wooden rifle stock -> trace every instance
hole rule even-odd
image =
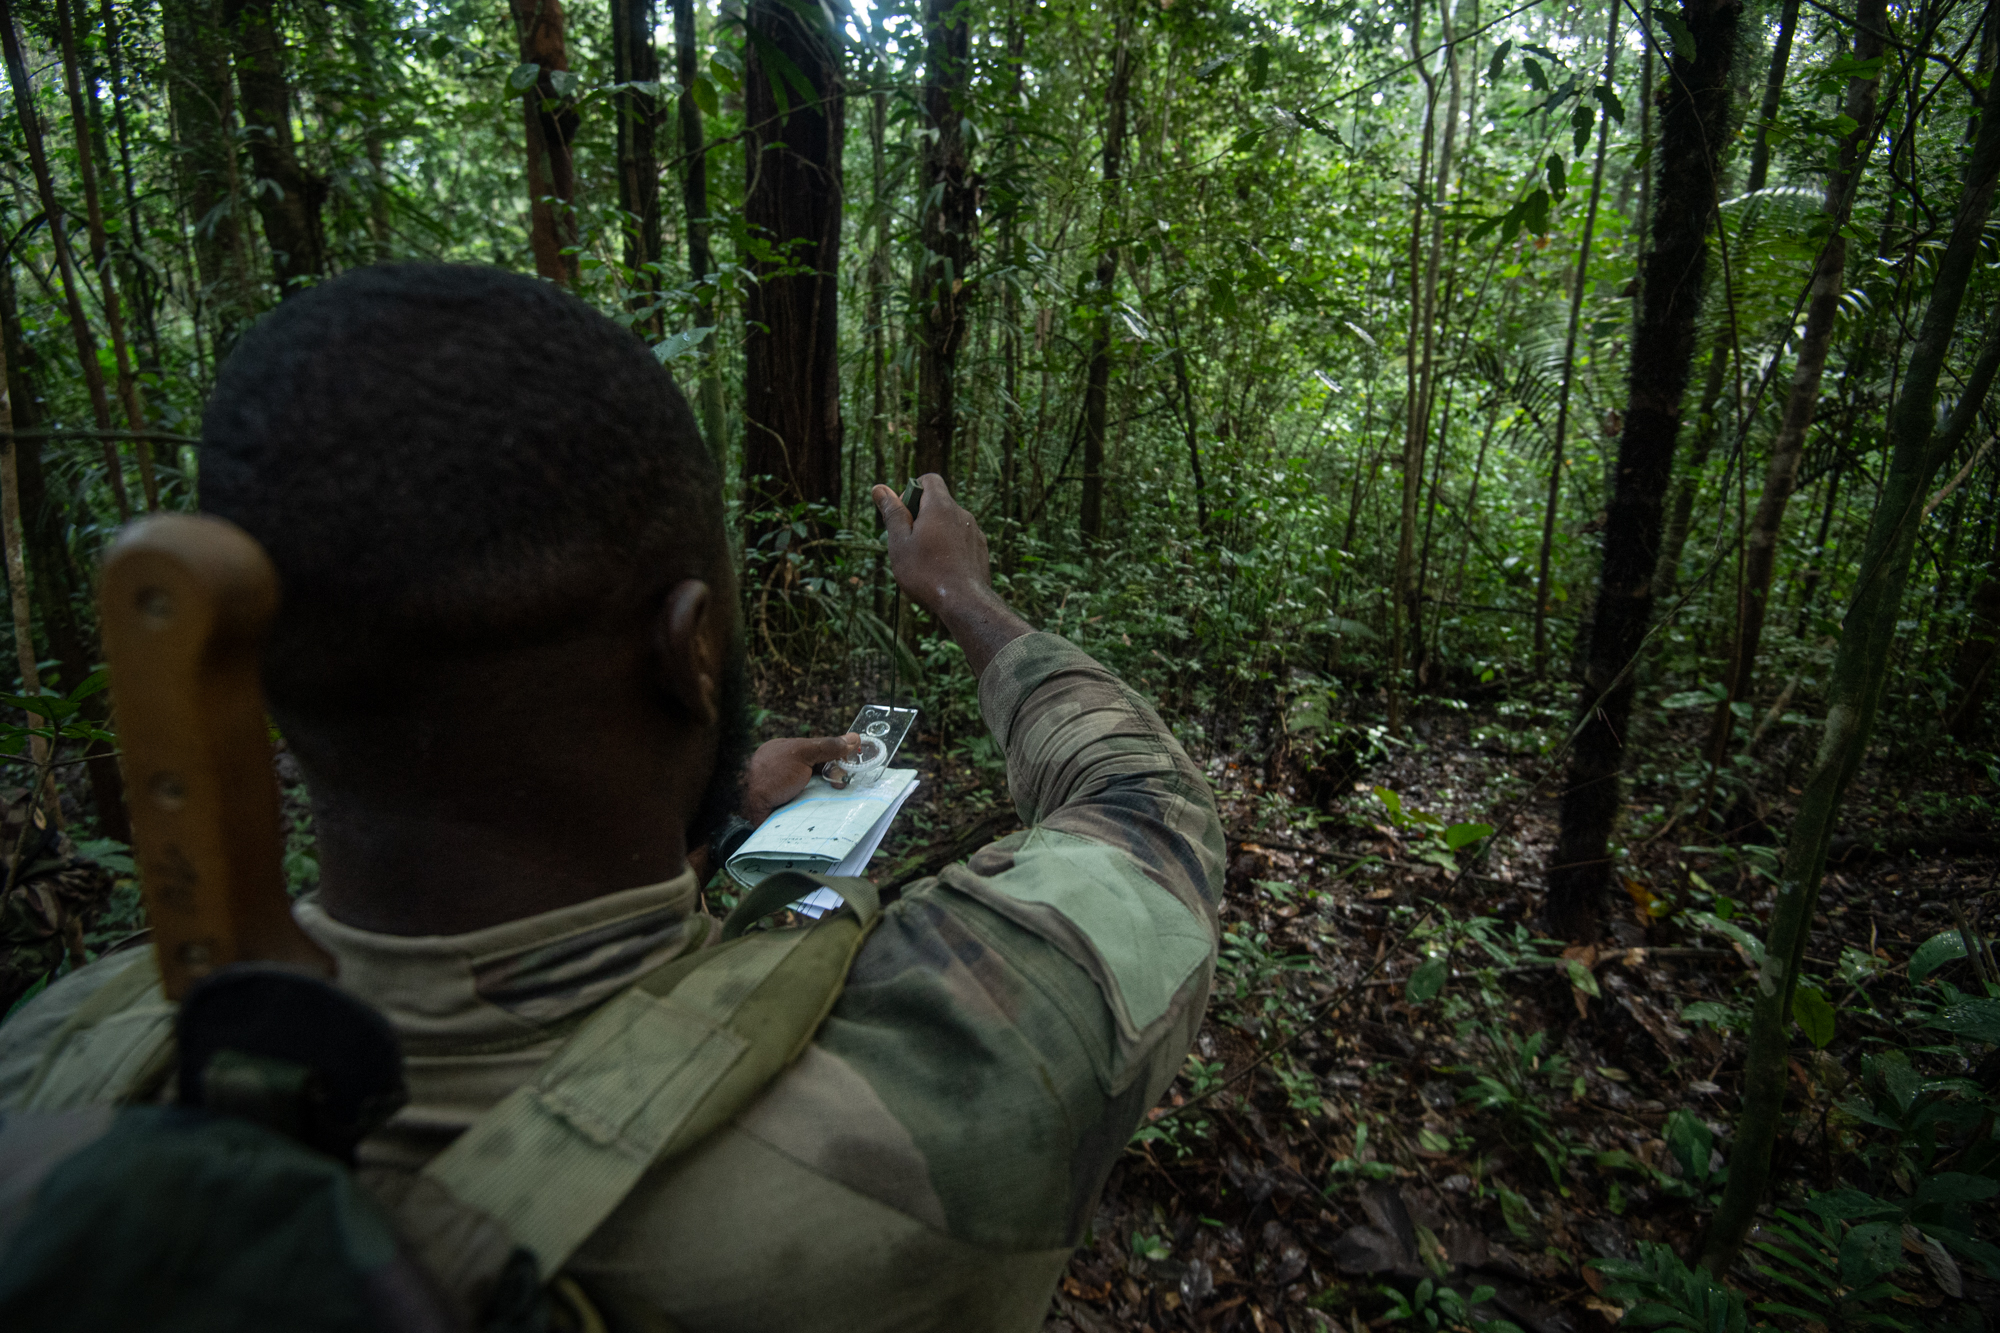
[[[132,817],[133,850],[166,996],[178,1001],[195,981],[225,965],[251,960],[284,963],[330,978],[333,962],[293,921],[283,872],[279,798],[260,677],[261,646],[280,602],[277,573],[259,544],[233,524],[212,517],[169,514],[130,524],[106,556],[98,603]]]

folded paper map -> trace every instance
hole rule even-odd
[[[891,768],[870,786],[838,789],[815,776],[798,798],[774,812],[744,843],[725,865],[730,876],[746,889],[785,869],[835,876],[862,876],[899,810],[919,784],[916,770]],[[792,907],[814,918],[841,905],[838,896],[822,888]]]

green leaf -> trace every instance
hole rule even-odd
[[[1196,81],[1206,82],[1214,79],[1230,64],[1237,58],[1233,53],[1212,58],[1202,63],[1195,72]]]
[[[516,66],[508,75],[507,86],[514,92],[524,92],[535,85],[540,75],[540,68],[538,64],[524,62]]]
[[[1564,199],[1567,189],[1566,166],[1559,154],[1551,153],[1548,158],[1545,165],[1549,194],[1556,200]]]
[[[1335,128],[1308,112],[1301,110],[1294,113],[1299,122],[1336,145],[1344,148],[1347,146]]]
[[[1583,964],[1580,960],[1572,959],[1566,961],[1566,969],[1569,980],[1574,989],[1594,998],[1601,997],[1601,989],[1591,969]]]
[[[1487,70],[1486,77],[1489,83],[1497,81],[1503,72],[1505,61],[1513,46],[1511,39],[1503,42],[1495,52],[1490,62]]]
[[[1404,817],[1401,799],[1398,793],[1384,786],[1378,785],[1373,788],[1373,793],[1387,810],[1392,822],[1400,823]]]
[[[1912,984],[1919,983],[1947,964],[1967,956],[1963,934],[1959,930],[1953,929],[1937,933],[1914,950],[1908,965],[1908,975]]]
[[[1550,83],[1540,63],[1531,58],[1523,57],[1524,72],[1531,86],[1536,92],[1547,92],[1550,88]]]
[[[1427,960],[1413,971],[1406,984],[1406,1000],[1413,1005],[1420,1005],[1428,1002],[1439,994],[1449,978],[1449,960],[1443,956]]]
[[[1735,1025],[1736,1016],[1728,1006],[1715,1001],[1699,1001],[1683,1006],[1678,1015],[1684,1021],[1692,1023],[1705,1023],[1718,1028]]]
[[[1674,55],[1691,63],[1697,58],[1696,43],[1691,31],[1681,17],[1669,10],[1659,7],[1655,7],[1650,10],[1651,15],[1668,33],[1671,39]]]
[[[1271,53],[1268,45],[1258,44],[1250,52],[1247,64],[1248,80],[1248,87],[1251,92],[1261,91],[1268,82]]]
[[[1824,1049],[1832,1039],[1835,1029],[1835,1011],[1833,1006],[1817,988],[1800,985],[1795,988],[1793,1003],[1793,1015],[1802,1030],[1815,1048]]]
[[[1537,188],[1521,203],[1523,227],[1537,235],[1545,235],[1549,229],[1549,215],[1551,200],[1548,192]]]
[[[1901,1224],[1892,1220],[1860,1224],[1850,1230],[1840,1246],[1840,1271],[1843,1282],[1850,1286],[1864,1286],[1901,1265]]]
[[[1994,1197],[2000,1190],[2000,1182],[1990,1177],[1959,1172],[1944,1172],[1921,1181],[1911,1201],[1912,1207],[1930,1203],[1951,1204],[1977,1202]]]
[[[713,118],[719,116],[719,103],[715,83],[705,74],[697,73],[689,92],[698,109],[706,116]]]
[[[663,364],[682,358],[693,353],[715,330],[713,325],[690,329],[671,335],[654,345],[653,350],[656,359]]]
[[[581,82],[580,75],[574,71],[562,70],[552,70],[550,74],[550,86],[558,97],[567,98],[573,96]]]
[[[1670,1151],[1682,1169],[1683,1178],[1698,1184],[1704,1183],[1709,1179],[1713,1145],[1713,1132],[1699,1116],[1681,1107],[1669,1115],[1663,1128],[1662,1135]]]
[[[1592,92],[1608,116],[1622,126],[1625,121],[1625,110],[1622,102],[1610,85],[1598,84],[1593,88]]]
[[[1239,134],[1232,143],[1231,148],[1232,152],[1240,153],[1249,152],[1257,148],[1263,136],[1263,132],[1258,130],[1248,130]]]
[[[1446,845],[1451,851],[1455,852],[1492,835],[1494,827],[1483,823],[1469,822],[1455,824],[1444,830],[1443,837]]]
[[[1573,152],[1581,155],[1588,144],[1590,133],[1596,122],[1596,113],[1586,104],[1579,102],[1572,110],[1570,118],[1573,134]]]
[[[1977,1041],[2000,1045],[2000,1000],[1986,998],[1964,997],[1940,1010],[1928,1021],[1928,1025]]]

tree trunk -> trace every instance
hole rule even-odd
[[[300,163],[292,135],[291,104],[283,41],[271,0],[223,0],[224,19],[235,40],[234,64],[246,139],[257,182],[251,193],[262,222],[280,299],[288,298],[326,272],[321,210],[326,194],[326,181],[309,175]]]
[[[1741,0],[1685,0],[1681,15],[1697,49],[1674,52],[1662,111],[1652,241],[1646,261],[1643,313],[1631,351],[1627,408],[1604,531],[1599,582],[1584,670],[1582,714],[1560,803],[1560,832],[1548,874],[1547,919],[1553,932],[1579,940],[1597,931],[1610,870],[1608,844],[1620,802],[1620,771],[1634,688],[1632,667],[1649,625],[1665,498],[1693,353],[1695,327],[1704,285],[1709,230],[1717,214],[1719,172],[1710,147],[1726,143],[1730,92],[1728,79],[1741,17]]]
[[[886,173],[886,143],[887,93],[878,86],[871,91],[869,106],[869,133],[874,244],[868,265],[869,285],[868,325],[871,374],[871,408],[868,436],[874,479],[900,486],[904,479],[890,477],[885,448],[888,410],[886,328],[886,291],[893,279],[889,250],[889,225],[892,213],[887,196]],[[871,66],[871,78],[880,78],[880,65]]]
[[[692,92],[698,71],[696,32],[693,0],[673,0],[673,26],[676,48],[676,68],[683,91],[677,102],[683,171],[682,181],[690,278],[695,288],[697,328],[716,328],[713,288],[707,283],[714,266],[711,253],[707,163],[702,117]],[[715,352],[715,335],[711,333],[699,345],[697,405],[709,448],[720,461],[726,454],[722,388]]]
[[[2000,310],[1989,315],[1986,342],[1953,412],[1942,427],[1934,427],[1937,390],[2000,174],[2000,109],[1987,92],[1950,238],[1935,256],[1931,294],[1886,423],[1890,454],[1872,517],[1852,602],[1843,623],[1827,691],[1827,711],[1817,755],[1789,832],[1783,870],[1754,997],[1742,1093],[1725,1194],[1705,1239],[1702,1263],[1713,1272],[1726,1272],[1742,1248],[1763,1199],[1787,1086],[1793,998],[1840,802],[1866,751],[1883,690],[1922,508],[1937,468],[1953,453],[1982,406],[2000,361]]]
[[[579,274],[574,168],[570,147],[579,123],[579,115],[557,76],[569,72],[565,13],[559,0],[510,0],[521,63],[538,67],[536,80],[522,94],[531,250],[539,277],[573,287]]]
[[[918,349],[918,394],[914,470],[919,474],[936,472],[950,482],[955,422],[955,374],[957,354],[964,337],[971,294],[963,284],[973,260],[973,231],[976,224],[975,193],[962,126],[969,66],[969,20],[961,0],[926,0],[924,15],[927,48],[923,104],[926,132],[921,145],[920,240],[923,251],[918,282],[921,331]]]
[[[17,441],[16,459],[25,546],[50,651],[58,663],[60,688],[72,691],[91,671],[100,657],[95,637],[75,612],[82,594],[66,545],[64,508],[48,492],[39,437],[27,435]],[[33,353],[22,336],[11,261],[0,260],[0,351],[4,351],[7,370],[4,380],[15,430],[26,433],[44,425],[35,385]],[[92,742],[84,751],[85,768],[97,812],[97,824],[100,834],[129,844],[131,833],[114,743]],[[82,716],[108,727],[110,698],[106,691],[83,701]]]
[[[1800,8],[1800,0],[1782,0],[1779,28],[1775,39],[1766,85],[1758,115],[1749,169],[1748,193],[1755,193],[1765,187],[1770,157],[1768,133],[1777,116]],[[1878,37],[1873,43],[1878,52],[1881,44]],[[1854,94],[1850,85],[1850,100]]]
[[[192,240],[193,255],[200,286],[197,296],[197,316],[208,325],[218,362],[232,349],[237,333],[255,311],[246,238],[240,220],[235,157],[236,127],[228,58],[216,0],[165,0],[162,15],[171,126],[176,147],[176,176]]]
[[[1671,603],[1679,591],[1679,566],[1692,520],[1693,506],[1701,486],[1706,466],[1720,431],[1719,405],[1733,351],[1727,327],[1716,338],[1709,357],[1696,416],[1691,449],[1672,490],[1654,577],[1654,596],[1659,603]]]
[[[1539,551],[1534,622],[1534,671],[1538,678],[1546,674],[1548,650],[1546,621],[1551,593],[1550,580],[1552,548],[1564,460],[1578,336],[1595,223],[1601,196],[1610,121],[1608,114],[1601,115],[1592,181],[1580,243],[1570,303],[1548,485]],[[1608,24],[1604,84],[1613,85],[1622,11],[1612,5]]]
[[[614,99],[617,145],[619,200],[625,230],[624,259],[632,287],[631,308],[644,313],[642,324],[657,336],[664,331],[658,306],[660,286],[659,264],[662,250],[658,171],[655,142],[659,113],[656,95],[630,85],[657,83],[660,65],[654,41],[655,24],[652,0],[610,0],[615,82],[621,87]]]
[[[1409,245],[1411,311],[1406,351],[1406,411],[1398,547],[1392,578],[1391,669],[1387,723],[1392,734],[1401,730],[1406,664],[1421,674],[1421,616],[1416,531],[1423,486],[1435,365],[1438,281],[1442,252],[1442,230],[1445,181],[1449,179],[1460,101],[1460,81],[1448,4],[1441,6],[1445,58],[1450,88],[1442,142],[1433,155],[1438,89],[1421,44],[1423,0],[1414,0],[1409,44],[1425,89],[1423,131]],[[1417,627],[1418,660],[1408,663],[1408,627]],[[1430,232],[1427,257],[1423,235],[1427,218]]]
[[[1009,280],[1002,286],[1002,416],[1000,514],[1005,521],[1016,518],[1018,458],[1022,432],[1022,413],[1019,400],[1022,310],[1018,282]],[[1009,168],[1013,168],[1017,157],[1015,112],[1020,107],[1025,56],[1025,32],[1018,13],[1010,5],[1006,39],[1009,79],[1003,135]],[[1018,239],[1018,199],[1002,207],[1001,247],[1004,265],[1025,269]],[[1012,573],[1013,529],[1010,521],[1001,531],[1001,569]]]
[[[1824,210],[1833,228],[1816,262],[1808,301],[1807,318],[1789,393],[1768,457],[1765,484],[1747,538],[1734,639],[1724,659],[1725,696],[1713,717],[1708,742],[1709,762],[1721,763],[1733,732],[1733,702],[1749,698],[1775,570],[1778,540],[1817,403],[1840,302],[1848,243],[1844,231],[1867,148],[1872,145],[1879,79],[1872,76],[1851,78],[1847,89],[1845,112],[1856,128],[1842,141],[1834,170],[1827,177]],[[1882,53],[1886,0],[1860,0],[1855,59],[1869,62]],[[1781,33],[1780,46],[1788,45],[1789,34]],[[1788,8],[1795,10],[1797,0],[1788,0]]]
[[[105,432],[100,441],[109,484],[121,522],[129,520],[131,512],[119,453],[108,433],[112,427],[110,406],[98,358],[96,341],[84,311],[81,284],[69,242],[65,216],[55,189],[43,142],[39,118],[9,0],[0,0],[0,37],[20,123],[57,262],[67,314],[98,431]]]
[[[1993,544],[1982,572],[1981,581],[1968,600],[1972,621],[1968,635],[1958,646],[1951,672],[1959,697],[1944,722],[1947,733],[1965,745],[1977,739],[1982,729],[1985,702],[1990,694],[1996,658],[2000,656],[2000,519],[1993,524]]]
[[[1097,263],[1093,296],[1100,308],[1093,325],[1087,367],[1082,429],[1083,457],[1078,530],[1087,543],[1099,541],[1103,534],[1103,475],[1105,434],[1112,353],[1111,314],[1118,268],[1116,247],[1107,245]],[[1107,221],[1100,228],[1115,237],[1119,226],[1124,152],[1131,67],[1128,18],[1121,12],[1116,21],[1103,156],[1104,215]]]
[[[86,208],[86,217],[93,264],[100,284],[101,302],[112,344],[120,398],[130,430],[138,437],[133,440],[145,506],[149,512],[159,509],[159,496],[150,441],[143,437],[148,425],[133,368],[115,271],[111,261],[97,175],[96,151],[82,88],[73,21],[68,0],[56,0],[58,38],[77,154],[78,173]]]
[[[146,231],[139,203],[125,106],[128,100],[124,78],[122,49],[112,0],[101,0],[100,15],[104,28],[104,48],[109,68],[107,83],[110,93],[128,230],[123,249],[129,275],[125,289],[133,298],[137,345],[145,349],[139,361],[141,369],[160,373],[162,364],[156,316],[158,287],[149,268],[139,260],[138,245]],[[86,81],[93,121],[102,126],[102,115],[97,98],[97,79]]]
[[[839,502],[842,444],[838,346],[838,265],[841,224],[844,96],[835,37],[818,10],[795,9],[783,0],[752,0],[748,11],[749,55],[746,64],[746,181],[744,213],[750,233],[765,240],[782,259],[754,257],[746,301],[744,477],[747,513],[809,501]],[[766,50],[783,55],[809,85],[812,97],[804,102]],[[785,266],[807,270],[778,276]]]

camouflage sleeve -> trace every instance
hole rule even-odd
[[[809,1057],[793,1069],[742,1128],[788,1158],[984,1254],[1056,1254],[1079,1242],[1104,1180],[1141,1120],[1177,1071],[1201,1021],[1216,953],[1215,909],[1223,863],[1222,831],[1208,785],[1150,708],[1090,657],[1058,637],[1037,633],[1012,642],[989,666],[981,686],[986,719],[1007,752],[1012,789],[1030,828],[993,844],[887,907]]]

